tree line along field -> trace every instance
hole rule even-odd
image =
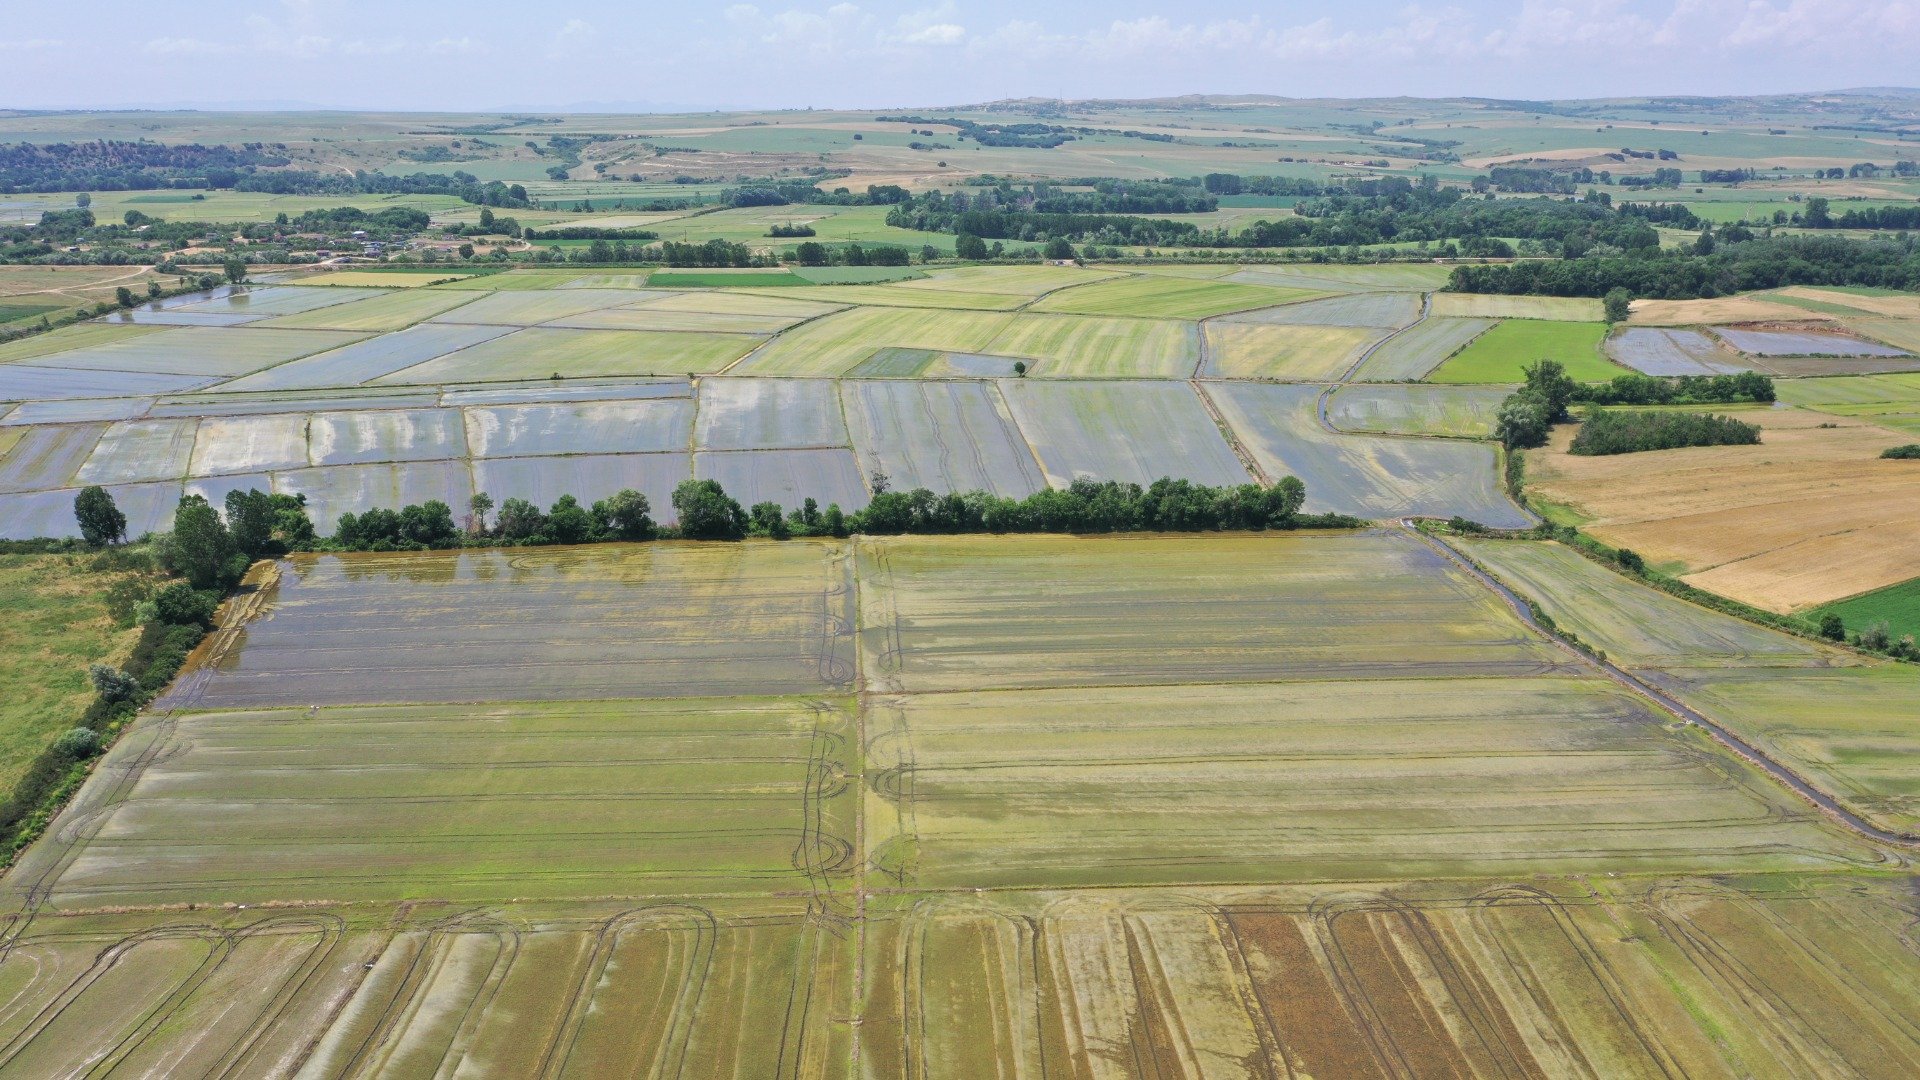
[[[1532,1075],[1894,1075],[1920,1059],[1902,852],[1850,834],[1693,729],[1678,726],[1527,625],[1464,569],[1406,532],[1392,531],[1201,538],[933,538],[604,546],[507,552],[300,556],[256,567],[252,590],[155,709],[139,719],[52,828],[0,881],[11,920],[0,957],[0,1071],[54,1076],[85,1068],[250,1075],[659,1075],[853,1077],[1004,1075],[1159,1076],[1395,1075],[1411,1061]],[[1777,677],[1845,675],[1825,650],[1556,562],[1555,548],[1513,541],[1474,546],[1475,557],[1582,585],[1538,601],[1624,655],[1699,674],[1729,659]],[[1873,783],[1865,763],[1824,774],[1836,783]]]

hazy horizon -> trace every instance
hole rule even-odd
[[[791,3],[645,11],[601,0],[577,0],[560,18],[529,20],[523,8],[487,0],[395,6],[356,0],[284,0],[266,5],[217,0],[167,10],[163,28],[151,29],[153,8],[114,0],[89,9],[96,23],[129,28],[115,39],[74,31],[70,8],[41,3],[20,4],[0,28],[0,107],[30,109],[218,108],[413,111],[571,110],[684,112],[957,104],[1013,98],[1141,98],[1198,94],[1258,94],[1292,97],[1496,97],[1529,99],[1794,93],[1906,83],[1920,35],[1920,6],[1909,0],[1530,0],[1434,6],[1364,0],[1271,6],[1219,0],[1053,4],[1044,9],[996,0],[910,4]]]

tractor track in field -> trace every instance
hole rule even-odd
[[[1842,805],[1834,798],[1735,733],[1608,660],[1600,659],[1573,647],[1538,622],[1527,602],[1443,539],[1417,530],[1410,519],[1401,519],[1401,527],[1462,568],[1478,583],[1499,596],[1525,625],[1544,634],[1585,664],[1657,709],[1708,732],[1718,742],[1856,834],[1871,841],[1910,852],[1920,852],[1920,838],[1880,828]]]

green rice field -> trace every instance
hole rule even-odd
[[[1435,383],[1519,383],[1523,378],[1523,367],[1545,358],[1563,363],[1571,377],[1583,381],[1605,381],[1630,371],[1605,359],[1599,350],[1607,332],[1603,324],[1536,320],[1513,320],[1497,324],[1474,339],[1424,378]]]

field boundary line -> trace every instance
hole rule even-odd
[[[1215,424],[1230,447],[1253,478],[1264,486],[1271,487],[1276,482],[1265,471],[1251,452],[1243,443],[1199,379],[1195,378],[1187,381],[1189,386]]]
[[[1920,851],[1920,837],[1883,829],[1840,804],[1836,799],[1734,733],[1695,710],[1607,660],[1599,659],[1571,646],[1557,633],[1542,627],[1522,597],[1479,567],[1473,560],[1442,539],[1414,528],[1410,519],[1402,519],[1402,527],[1467,571],[1474,580],[1499,596],[1525,625],[1551,638],[1557,645],[1623,688],[1687,724],[1700,727],[1737,756],[1756,767],[1848,829],[1872,841],[1909,851]]]

